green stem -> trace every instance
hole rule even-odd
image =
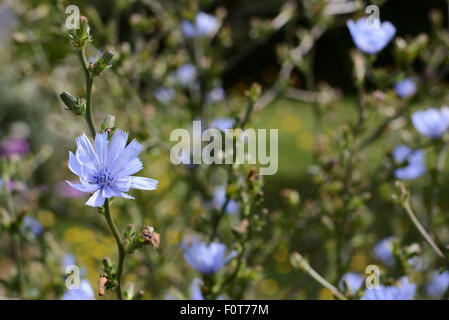
[[[307,273],[315,280],[324,287],[330,290],[334,296],[341,300],[348,300],[339,290],[325,279],[310,266],[309,262],[298,253],[294,253],[291,257],[291,262],[294,267],[301,269]]]
[[[122,279],[123,267],[125,259],[125,249],[123,241],[115,223],[110,213],[109,205],[109,201],[107,198],[104,205],[105,211],[105,217],[110,228],[116,241],[119,255],[119,259],[117,271],[116,275],[117,281],[116,293],[119,300],[123,300],[122,287],[121,288]]]
[[[17,280],[19,296],[23,299],[24,289],[24,276],[22,259],[21,248],[21,243],[20,234],[18,233],[18,229],[14,228],[14,230],[10,230],[10,234],[12,239],[14,256],[16,264],[17,272]],[[7,210],[11,218],[16,222],[17,218],[13,202],[10,191],[8,188],[9,182],[10,181],[9,176],[7,173],[9,170],[8,164],[2,177],[4,186]]]
[[[408,215],[413,223],[417,229],[419,231],[426,241],[439,257],[440,257],[445,261],[446,265],[449,265],[449,262],[444,254],[424,228],[417,218],[412,208],[408,199],[402,202],[402,204]]]
[[[80,60],[84,73],[85,77],[86,93],[86,108],[85,115],[86,121],[89,127],[92,136],[95,140],[96,130],[95,123],[93,118],[92,107],[92,92],[93,78],[91,77],[86,65],[86,61],[84,51],[78,51],[78,56]]]
[[[25,283],[24,276],[22,260],[21,247],[20,235],[16,232],[12,234],[13,247],[16,264],[17,270],[17,279],[19,295],[22,299],[23,298],[24,288],[24,281]]]

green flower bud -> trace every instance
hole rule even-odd
[[[69,36],[70,36],[71,42],[73,46],[75,49],[80,51],[84,49],[88,43],[89,43],[93,40],[92,39],[90,35],[90,29],[88,25],[88,21],[86,17],[82,16],[79,21],[79,28],[77,29],[72,30]]]
[[[105,118],[103,122],[103,125],[105,129],[109,129],[114,128],[115,122],[115,116],[108,114]]]
[[[70,111],[76,115],[83,115],[85,111],[85,104],[84,99],[77,99],[72,96],[68,93],[64,92],[60,94],[61,101],[62,100],[63,101],[67,108],[65,109]]]
[[[113,57],[113,52],[109,50],[108,50],[103,53],[101,57],[97,59],[97,61],[92,65],[89,68],[91,72],[92,76],[97,76],[110,67],[111,65],[110,63]]]

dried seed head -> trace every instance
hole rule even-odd
[[[105,292],[104,290],[105,286],[108,281],[106,277],[102,276],[101,276],[99,280],[99,285],[98,292],[99,296],[104,296]]]

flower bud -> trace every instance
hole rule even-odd
[[[80,51],[84,49],[88,43],[92,41],[90,34],[90,29],[88,25],[88,21],[86,17],[82,16],[79,20],[79,29],[75,29],[71,31],[70,36],[72,44],[74,48]]]
[[[63,101],[67,108],[65,109],[70,111],[76,115],[80,115],[84,114],[85,110],[85,104],[83,99],[77,99],[72,96],[68,93],[64,92],[60,94],[61,101],[62,100]]]
[[[104,129],[109,129],[114,128],[115,120],[115,116],[108,114],[105,118],[103,122]]]
[[[110,50],[106,50],[103,54],[101,58],[103,61],[103,63],[108,64],[110,63],[113,57],[114,53]]]

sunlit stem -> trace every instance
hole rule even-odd
[[[122,285],[122,279],[123,267],[125,259],[125,249],[123,241],[116,225],[110,214],[109,202],[107,198],[104,205],[105,211],[105,217],[110,228],[112,232],[118,247],[119,259],[117,271],[116,275],[117,281],[116,293],[118,299],[123,300],[122,288],[121,283]]]

